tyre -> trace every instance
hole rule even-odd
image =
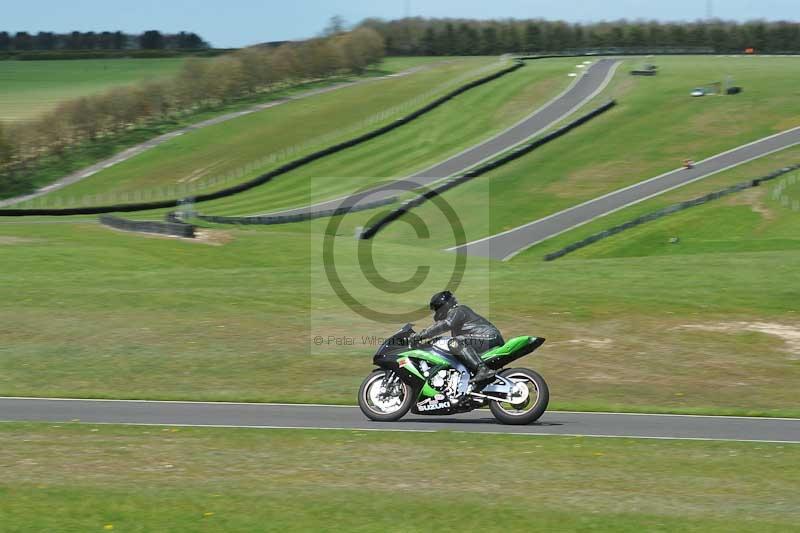
[[[410,409],[414,400],[412,389],[394,373],[390,373],[391,381],[386,384],[387,370],[375,370],[367,376],[360,386],[358,397],[359,406],[363,413],[371,420],[384,422],[400,420]]]
[[[502,377],[518,383],[523,383],[529,392],[525,402],[516,405],[506,402],[491,401],[489,405],[491,412],[496,419],[504,424],[519,425],[529,424],[540,418],[547,408],[549,401],[549,389],[543,377],[533,370],[522,368],[506,369],[499,373]]]

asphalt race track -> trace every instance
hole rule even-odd
[[[361,430],[416,431],[454,431],[459,432],[612,437],[800,443],[800,419],[604,413],[548,412],[535,424],[524,426],[510,426],[498,424],[487,410],[446,417],[409,415],[399,422],[383,423],[368,421],[357,407],[309,405],[143,401],[131,400],[107,400],[0,398],[0,421],[30,421],[187,426]]]
[[[598,60],[588,67],[582,75],[562,93],[546,104],[514,125],[485,141],[411,176],[374,188],[364,197],[363,202],[371,202],[395,196],[399,190],[396,184],[401,183],[416,187],[428,185],[443,178],[453,176],[496,156],[542,132],[571,114],[603,90],[613,76],[620,61],[606,58]],[[268,213],[266,215],[291,215],[315,213],[339,208],[345,199],[341,197],[308,206]]]
[[[546,217],[520,226],[513,229],[450,249],[452,251],[496,259],[507,260],[524,250],[540,242],[600,217],[670,190],[755,159],[800,143],[800,128],[794,128],[733,149],[711,157],[695,164],[691,169],[681,168],[616,191]]]

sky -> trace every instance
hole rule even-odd
[[[407,14],[414,16],[490,19],[495,18],[540,18],[582,22],[621,19],[693,20],[706,17],[708,0],[291,0],[68,0],[39,0],[26,2],[8,2],[3,8],[0,30],[10,31],[122,31],[136,34],[149,29],[157,29],[165,32],[194,31],[216,47],[239,47],[260,42],[306,38],[319,34],[332,15],[340,15],[351,24],[368,17],[377,17],[386,19],[401,18]],[[730,20],[768,19],[800,21],[800,0],[711,0],[715,17]]]

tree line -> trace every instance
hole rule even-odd
[[[43,31],[33,34],[23,31],[18,32],[13,35],[5,31],[0,32],[0,52],[54,51],[59,50],[125,50],[138,49],[147,50],[202,49],[209,48],[209,44],[197,34],[192,32],[182,32],[175,34],[165,34],[155,30],[149,30],[139,34],[127,34],[120,31],[86,32],[74,31],[70,33],[58,33]]]
[[[249,97],[290,84],[347,73],[359,73],[384,57],[384,44],[380,34],[368,28],[360,28],[353,31],[279,46],[259,46],[247,48],[212,59],[188,58],[182,69],[174,78],[163,81],[151,81],[110,90],[104,93],[64,101],[51,111],[32,121],[4,124],[0,123],[0,196],[25,191],[26,187],[23,176],[35,161],[44,156],[59,156],[76,144],[100,140],[138,125],[174,119],[186,113],[212,108],[239,98]]]
[[[755,52],[775,53],[800,51],[800,23],[755,21],[741,23],[719,20],[704,20],[688,23],[675,23],[652,21],[630,21],[626,20],[586,24],[539,20],[490,20],[406,18],[398,20],[365,19],[359,26],[373,29],[383,36],[388,55],[493,55],[505,53],[535,53],[586,50],[628,49],[697,50],[722,53],[741,53],[750,48]]]

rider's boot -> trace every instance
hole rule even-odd
[[[473,375],[471,382],[477,385],[480,385],[493,380],[495,376],[495,370],[489,369],[473,348],[469,346],[465,346],[462,350],[463,357],[465,365],[470,370]]]

